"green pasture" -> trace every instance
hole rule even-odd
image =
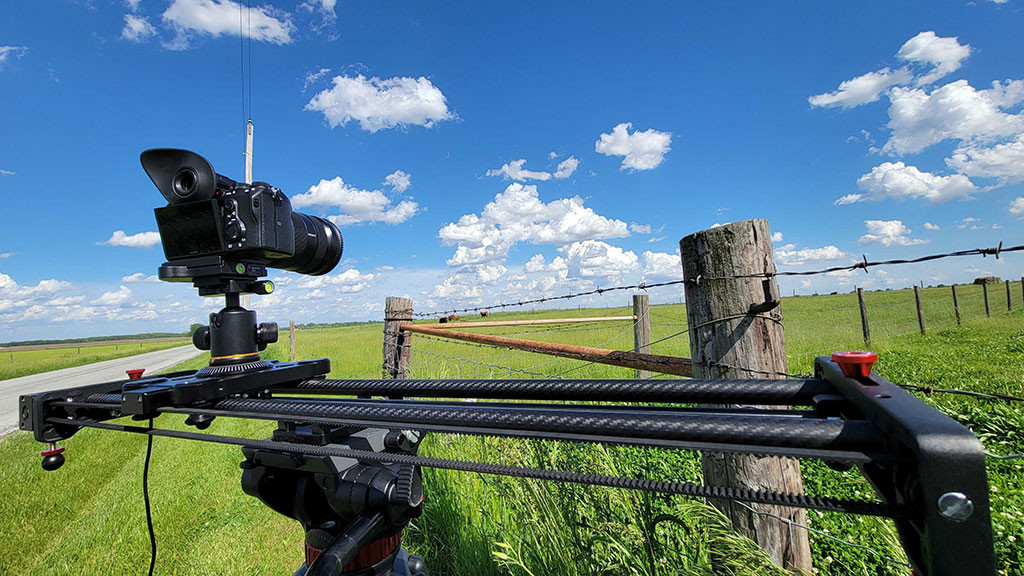
[[[753,575],[780,574],[751,542],[736,535],[714,508],[697,500],[425,469],[426,495],[424,514],[406,532],[406,547],[427,559],[432,575]],[[37,446],[25,432],[0,439],[0,574],[144,574],[149,552],[141,493],[144,438],[86,429],[67,442],[67,464],[55,474],[40,470]],[[160,552],[158,574],[290,574],[300,563],[302,535],[297,523],[276,515],[240,491],[237,448],[157,438],[149,480]],[[912,290],[866,293],[873,348],[882,358],[876,370],[898,384],[1024,394],[1024,311],[1019,284],[1014,284],[1012,312],[1007,313],[1003,286],[990,287],[991,319],[985,315],[980,286],[958,286],[962,327],[957,327],[948,287],[921,290],[927,334],[919,335]],[[435,456],[700,482],[700,459],[689,453],[627,447],[610,447],[430,434],[421,453]],[[582,377],[631,377],[631,370],[414,336],[410,377],[502,377],[540,374]],[[819,574],[908,575],[891,522],[832,513],[808,513],[815,567]],[[782,305],[791,372],[809,372],[815,355],[848,348],[864,348],[855,294],[785,298]],[[379,377],[381,372],[382,324],[297,331],[298,358],[331,357],[333,377]],[[1024,575],[1024,460],[991,460],[989,473],[1000,573]],[[934,395],[922,398],[973,429],[991,453],[1024,453],[1023,406],[966,397]],[[477,331],[541,340],[623,349],[634,347],[631,323],[611,323],[580,325],[482,328]],[[652,306],[653,352],[689,356],[683,305]],[[870,488],[855,471],[840,473],[813,462],[803,463],[806,492],[856,498],[870,495]],[[632,308],[618,307],[492,314],[488,319],[628,315]],[[271,423],[215,421],[210,433],[258,437],[269,435]],[[288,359],[287,332],[268,351],[269,358]],[[183,419],[164,416],[159,425],[181,429]],[[608,302],[628,304],[628,295],[604,296]],[[202,366],[201,357],[183,367]]]
[[[78,366],[180,346],[188,342],[186,339],[181,341],[147,342],[127,342],[118,344],[92,345],[85,344],[81,346],[32,350],[20,350],[13,348],[0,351],[0,380],[10,379],[33,374]]]

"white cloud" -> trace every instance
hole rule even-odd
[[[124,27],[120,38],[135,42],[143,42],[150,37],[157,33],[156,29],[150,23],[147,18],[131,14],[124,14]]]
[[[389,187],[399,193],[404,192],[411,186],[411,175],[401,170],[397,170],[392,173],[387,175],[384,180],[384,185]]]
[[[634,233],[643,234],[651,234],[652,230],[652,226],[648,224],[639,224],[634,222],[629,224],[629,230]]]
[[[125,0],[125,4],[126,8],[127,8],[133,12],[137,11],[142,0]]]
[[[908,236],[912,231],[905,226],[900,220],[891,220],[887,221],[879,220],[865,220],[865,225],[867,229],[867,233],[861,236],[859,240],[860,244],[866,244],[877,243],[887,247],[896,246],[910,246],[923,244],[929,242],[925,240],[908,238]]]
[[[924,222],[923,227],[927,230],[932,231],[936,231],[940,230],[940,227],[930,222]]]
[[[346,225],[370,222],[382,222],[390,224],[398,224],[406,221],[419,211],[419,204],[410,200],[402,200],[396,205],[384,194],[378,190],[362,190],[346,184],[340,176],[329,180],[322,180],[304,192],[293,197],[291,201],[293,208],[301,208],[309,206],[317,206],[339,210],[341,214],[329,216],[330,220],[339,225]]]
[[[969,227],[975,228],[979,227],[974,223],[982,221],[981,219],[976,217],[966,217],[958,221],[957,227],[960,229],[965,229]]]
[[[917,85],[929,84],[959,69],[963,62],[971,54],[971,46],[959,44],[957,37],[938,37],[933,30],[920,33],[906,42],[897,53],[897,57],[903,60],[920,64],[927,64],[933,66],[931,71],[916,80]]]
[[[1009,80],[1004,83],[993,82],[991,89],[977,90],[965,80],[957,80],[929,93],[919,88],[893,88],[890,92],[889,127],[892,131],[890,138],[883,148],[886,152],[901,154],[918,152],[947,138],[970,143],[983,142],[1024,132],[1024,116],[1000,111],[1024,101],[1024,80]]]
[[[130,275],[123,276],[120,281],[127,283],[155,283],[160,281],[156,275],[147,275],[142,272],[137,272]]]
[[[96,306],[118,307],[131,301],[133,293],[127,286],[121,285],[117,291],[105,292],[98,298],[91,303]]]
[[[0,175],[6,176],[10,176],[15,175],[15,172],[10,170],[0,169]]]
[[[656,278],[682,278],[682,269],[680,256],[676,254],[661,253],[646,251],[642,253],[643,265],[643,275],[645,279]]]
[[[524,168],[526,161],[525,159],[518,159],[505,164],[501,168],[495,169],[490,169],[486,171],[486,176],[500,176],[506,180],[522,181],[531,180],[547,181],[553,176],[549,173],[544,171],[531,171]]]
[[[4,253],[0,253],[0,259],[7,259],[14,255],[10,252],[2,252]]]
[[[864,104],[877,101],[883,92],[893,86],[910,82],[913,76],[906,68],[891,71],[888,67],[875,72],[870,72],[842,82],[836,91],[816,95],[808,98],[810,105],[818,107],[832,107],[841,106],[844,110]]]
[[[548,158],[552,160],[558,157],[558,153],[554,151],[550,152],[549,151]]]
[[[946,161],[947,165],[969,176],[997,178],[1003,183],[1012,183],[1024,181],[1024,132],[1014,140],[990,147],[967,146],[959,148]]]
[[[598,240],[586,240],[579,242],[574,242],[566,246],[559,248],[559,252],[564,256],[570,275],[583,278],[594,277],[617,279],[636,272],[639,267],[638,257],[634,253]]]
[[[783,240],[783,234],[780,232],[776,232],[771,235],[771,240],[773,243],[782,242]]]
[[[449,110],[443,93],[426,78],[396,77],[388,79],[366,78],[361,74],[355,77],[337,76],[333,79],[333,86],[320,92],[310,100],[304,109],[323,113],[331,127],[344,126],[350,121],[357,121],[362,129],[374,133],[384,129],[414,125],[430,128],[438,123],[456,117]]]
[[[331,72],[330,68],[323,67],[315,71],[311,71],[306,74],[303,80],[303,85],[302,92],[305,93],[308,88],[318,82],[324,77]]]
[[[774,252],[776,260],[785,265],[796,266],[802,265],[809,261],[824,261],[841,259],[849,256],[840,250],[835,245],[830,245],[819,248],[807,248],[799,250],[794,250],[788,245]],[[788,251],[784,248],[790,248]]]
[[[299,4],[298,8],[305,11],[319,14],[322,19],[318,25],[314,25],[313,28],[316,32],[323,32],[329,28],[333,28],[337,21],[337,17],[335,9],[336,5],[336,0],[308,0]],[[337,35],[333,32],[327,35],[331,39],[335,39]]]
[[[580,161],[576,158],[571,156],[558,164],[553,178],[560,179],[565,179],[574,173],[578,166]]]
[[[176,37],[164,46],[170,49],[180,50],[188,48],[190,38],[193,34],[214,36],[242,36],[239,25],[240,13],[243,15],[250,39],[279,45],[292,43],[291,34],[296,30],[288,14],[279,11],[269,6],[248,8],[230,0],[173,0],[162,15],[163,22],[176,31]]]
[[[858,178],[857,185],[864,193],[849,194],[836,200],[835,205],[843,205],[866,201],[877,201],[887,199],[922,199],[934,203],[946,202],[955,199],[966,200],[971,198],[971,194],[977,191],[976,186],[966,177],[961,174],[942,176],[920,171],[916,166],[908,166],[901,162],[886,162],[875,167],[870,172]]]
[[[629,235],[627,224],[623,221],[606,218],[585,207],[580,197],[564,198],[545,203],[540,200],[536,186],[511,183],[503,193],[497,194],[492,202],[488,203],[480,214],[465,214],[456,223],[449,223],[440,229],[439,236],[445,245],[457,245],[455,264],[476,263],[504,258],[515,244],[522,242],[537,244],[564,244],[591,239],[625,237]]]
[[[340,294],[346,294],[359,292],[369,287],[373,281],[379,278],[379,274],[363,273],[354,268],[350,268],[339,273],[320,276],[303,276],[297,287],[304,289],[323,289],[333,287],[334,291]]]
[[[103,242],[98,242],[97,244],[104,245],[139,248],[151,248],[160,242],[160,236],[158,232],[152,231],[141,232],[133,235],[128,235],[122,230],[115,230],[109,239]]]
[[[1011,201],[1009,210],[1010,214],[1011,214],[1020,218],[1024,218],[1024,197],[1018,197]]]
[[[28,47],[22,46],[0,46],[0,69],[2,69],[6,63],[8,63],[9,59],[20,60],[28,51]]]
[[[621,123],[614,127],[610,134],[602,133],[595,143],[595,151],[608,156],[624,156],[620,170],[652,170],[661,164],[665,156],[671,149],[671,134],[650,129],[642,132],[638,131],[628,132],[632,127],[632,123]]]

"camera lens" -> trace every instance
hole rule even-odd
[[[294,255],[288,258],[273,261],[269,266],[308,275],[323,275],[333,270],[340,260],[343,250],[343,239],[338,229],[331,221],[297,212],[292,212],[292,218],[295,234]]]
[[[175,174],[173,181],[173,188],[175,195],[181,198],[186,199],[193,195],[196,189],[198,178],[198,174],[191,167],[184,167]]]

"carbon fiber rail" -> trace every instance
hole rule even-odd
[[[570,433],[611,437],[623,437],[815,449],[870,451],[881,448],[882,441],[876,429],[864,422],[848,420],[704,413],[652,414],[631,414],[618,411],[602,411],[585,406],[563,408],[497,407],[422,403],[393,405],[386,402],[306,400],[229,399],[217,403],[213,408],[228,413],[266,414],[268,418],[278,416],[294,418],[313,417],[364,422],[385,421],[414,427],[419,424],[447,427],[464,432],[467,427],[525,430],[535,432]]]
[[[907,511],[879,502],[841,499],[769,492],[756,490],[700,485],[687,482],[631,478],[556,470],[424,457],[401,453],[387,453],[243,438],[115,424],[75,419],[71,425],[233,445],[249,448],[290,453],[299,456],[334,456],[354,459],[363,462],[395,463],[443,469],[590,485],[702,498],[740,501],[744,502],[886,517],[899,518],[907,516]],[[67,420],[53,418],[46,420],[54,424],[70,424]]]
[[[818,379],[759,380],[755,379],[649,379],[635,380],[613,379],[578,380],[544,379],[505,379],[483,380],[444,379],[438,380],[415,379],[313,379],[275,388],[275,392],[311,394],[400,397],[427,397],[556,400],[582,400],[630,402],[695,403],[782,405],[810,405],[814,396],[831,393],[832,387],[828,382]]]

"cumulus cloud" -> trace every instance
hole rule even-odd
[[[495,169],[490,169],[486,171],[486,176],[500,176],[506,180],[512,180],[522,182],[528,180],[548,181],[553,176],[549,173],[544,171],[532,171],[525,169],[526,159],[518,159],[505,164],[501,168]]]
[[[969,176],[978,177],[997,178],[1003,184],[1024,181],[1024,132],[1014,140],[990,147],[968,146],[958,148],[946,162],[948,166]]]
[[[380,274],[362,273],[356,269],[350,268],[339,273],[314,277],[304,276],[297,286],[303,289],[310,289],[315,290],[333,287],[334,291],[340,294],[347,294],[359,292],[367,288],[378,278]]]
[[[957,70],[971,53],[971,46],[959,44],[957,37],[938,37],[934,31],[926,31],[920,33],[906,42],[897,53],[897,57],[905,61],[933,66],[931,71],[915,80],[918,85],[929,84]]]
[[[781,242],[783,241],[783,234],[780,232],[774,232],[771,237],[771,241],[774,243]]]
[[[578,242],[574,242],[559,249],[565,260],[569,275],[581,277],[596,277],[618,279],[635,272],[639,267],[639,261],[635,253],[599,240],[585,240]]]
[[[147,275],[142,272],[137,272],[130,275],[123,276],[120,281],[127,283],[155,283],[160,281],[156,275]]]
[[[1009,210],[1010,214],[1011,214],[1020,218],[1024,218],[1024,197],[1018,197],[1011,201]]]
[[[445,95],[426,78],[397,77],[385,79],[374,77],[368,79],[361,74],[355,77],[337,76],[333,79],[333,86],[318,93],[306,105],[305,110],[321,112],[331,127],[344,126],[351,121],[359,122],[361,128],[372,133],[385,129],[415,125],[431,128],[440,122],[456,117],[448,108]]]
[[[118,290],[103,293],[100,297],[93,301],[92,304],[97,306],[114,307],[121,306],[131,301],[133,293],[127,286],[121,285]]]
[[[448,265],[457,266],[504,259],[513,246],[522,242],[536,244],[566,244],[591,239],[624,237],[629,235],[627,224],[620,220],[605,218],[586,206],[580,197],[564,198],[545,203],[540,200],[536,186],[512,183],[478,214],[465,214],[456,222],[447,224],[439,230],[439,236],[445,245],[457,245],[456,254]]]
[[[163,22],[177,32],[175,38],[164,46],[170,49],[180,50],[188,48],[190,39],[193,35],[218,37],[223,35],[230,36],[242,36],[239,25],[240,11],[246,23],[250,39],[280,45],[291,43],[295,27],[287,13],[281,12],[269,6],[249,8],[231,0],[173,0],[162,15]]]
[[[141,232],[136,234],[130,235],[126,234],[124,230],[115,230],[108,240],[96,243],[102,245],[141,248],[151,248],[160,242],[160,236],[158,232],[152,231]]]
[[[924,222],[923,227],[927,230],[932,231],[936,231],[941,230],[939,226],[930,222]]]
[[[912,231],[899,220],[865,220],[865,225],[867,229],[867,233],[861,236],[859,240],[860,244],[869,244],[876,243],[887,247],[898,246],[910,246],[923,244],[929,242],[925,240],[908,238]]]
[[[784,265],[797,266],[802,265],[810,261],[823,261],[836,260],[848,257],[849,256],[834,245],[829,245],[819,248],[808,248],[797,250],[790,246],[792,245],[787,245],[774,252],[775,257],[777,261]]]
[[[566,179],[574,173],[578,166],[580,161],[572,155],[558,164],[553,178],[560,179]]]
[[[405,192],[411,185],[411,175],[401,170],[397,170],[392,173],[387,175],[384,180],[384,185],[400,193]]]
[[[894,85],[905,84],[911,81],[913,77],[910,71],[904,68],[893,70],[884,68],[875,72],[870,72],[860,76],[841,82],[837,90],[808,97],[809,104],[816,107],[834,107],[838,106],[846,109],[877,101],[882,93]]]
[[[682,271],[681,260],[678,254],[671,254],[646,251],[642,253],[643,267],[643,275],[645,279],[682,278]]]
[[[858,179],[857,186],[865,192],[846,195],[836,200],[835,205],[843,205],[866,201],[877,201],[887,199],[901,200],[906,199],[921,199],[934,203],[946,202],[955,199],[964,200],[971,199],[971,194],[977,191],[976,186],[966,177],[961,174],[942,176],[920,171],[916,166],[908,166],[901,162],[886,162],[875,167],[869,172]]]
[[[339,210],[339,214],[329,216],[330,220],[339,225],[347,225],[363,223],[382,222],[389,224],[397,224],[407,221],[419,211],[419,204],[410,200],[402,200],[396,205],[380,190],[365,190],[356,188],[345,183],[340,176],[329,180],[322,180],[304,192],[293,197],[291,201],[293,208],[301,208],[309,206],[317,206],[328,209]]]
[[[620,170],[652,170],[661,164],[665,156],[671,149],[671,134],[667,132],[662,132],[652,129],[629,132],[632,127],[632,123],[621,123],[614,127],[611,133],[601,133],[595,144],[595,151],[608,156],[623,156]]]
[[[121,38],[127,40],[135,42],[143,42],[153,35],[157,34],[155,27],[149,22],[147,18],[131,14],[124,14],[124,26],[122,30]]]
[[[640,224],[633,222],[629,224],[629,230],[634,233],[643,234],[651,234],[652,230],[652,226],[648,224]]]
[[[20,60],[28,51],[28,47],[22,46],[0,46],[0,70],[8,63],[13,60]]]
[[[943,86],[929,93],[922,89],[897,87],[890,91],[889,126],[892,132],[883,150],[892,154],[917,153],[932,145],[948,139],[971,143],[983,142],[1002,137],[1014,136],[1024,131],[1024,115],[1006,113],[1001,110],[1013,106],[1024,100],[1024,80],[1009,80],[1004,83],[993,82],[991,89],[977,90],[965,80],[959,80]]]

